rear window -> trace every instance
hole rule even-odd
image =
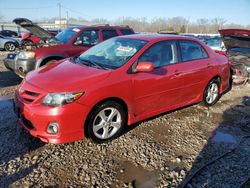
[[[123,35],[127,35],[134,34],[134,32],[130,29],[122,29],[120,30]]]
[[[181,50],[182,61],[189,61],[199,59],[207,58],[208,56],[204,49],[201,45],[196,42],[192,41],[181,41],[179,42]]]
[[[118,36],[117,32],[115,31],[117,30],[103,30],[102,32],[103,36],[103,40],[106,40],[113,37]]]

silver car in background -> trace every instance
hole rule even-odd
[[[17,39],[0,35],[0,50],[5,49],[3,50],[10,51],[15,51],[17,47],[18,48],[20,46],[21,42]]]

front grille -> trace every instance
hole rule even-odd
[[[32,103],[33,102],[38,98],[40,94],[32,91],[26,90],[23,91],[22,90],[20,94],[19,92],[20,97],[22,98],[24,102],[28,103]]]
[[[22,121],[26,128],[30,129],[31,130],[35,128],[31,121],[28,120],[25,116],[21,115],[21,117],[20,117]]]

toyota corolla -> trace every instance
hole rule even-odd
[[[226,57],[217,54],[202,42],[196,39],[177,35],[129,35],[110,39],[93,47],[79,56],[52,63],[28,74],[18,88],[15,95],[15,110],[21,124],[29,133],[45,142],[54,143],[66,143],[82,139],[87,135],[94,141],[99,143],[113,139],[120,135],[124,127],[171,110],[192,104],[202,102],[207,106],[212,106],[219,100],[220,96],[230,88],[230,63]]]

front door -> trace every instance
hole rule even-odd
[[[146,73],[141,72],[132,74],[134,98],[134,101],[136,105],[136,115],[140,115],[149,113],[158,112],[162,110],[175,105],[179,103],[179,97],[180,77],[176,71],[176,67],[178,61],[177,54],[176,45],[175,41],[163,41],[152,45],[151,47],[142,54],[138,60],[138,63],[143,62],[152,62],[155,68],[152,72]]]

